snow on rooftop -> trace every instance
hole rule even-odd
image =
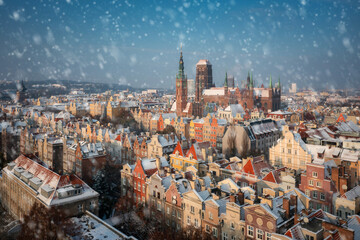
[[[210,60],[202,59],[200,60],[199,61],[196,65],[196,66],[201,65],[210,65],[212,64],[208,61]]]
[[[84,214],[81,218],[75,217],[71,218],[71,221],[76,225],[80,227],[79,235],[80,234],[82,235],[80,236],[76,235],[81,239],[85,239],[110,240],[130,239],[128,236],[111,226],[93,214],[87,211],[85,215]],[[133,239],[136,239],[134,238],[130,238]]]
[[[222,95],[220,96],[225,95],[225,91],[224,88],[211,88],[209,89],[204,89],[203,91],[203,95],[207,96]]]

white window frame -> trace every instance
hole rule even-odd
[[[271,240],[271,233],[267,232],[265,234],[265,240]]]
[[[314,186],[314,181],[310,179],[309,182],[309,186]]]
[[[318,178],[318,174],[315,170],[314,172],[313,170],[312,175],[314,178]]]
[[[326,198],[324,193],[321,192],[320,195],[320,200],[325,201]]]
[[[254,227],[253,227],[249,225],[247,227],[247,235],[253,238],[254,236]],[[250,234],[250,230],[252,233],[253,234]]]
[[[210,231],[210,226],[207,224],[206,223],[205,230],[207,233],[210,233],[211,229]]]
[[[256,239],[261,240],[263,240],[264,235],[264,231],[260,229],[257,229],[256,238]],[[262,235],[261,236],[261,237],[258,236]]]
[[[225,232],[223,232],[223,240],[228,240],[228,234]]]
[[[312,191],[312,198],[317,199],[318,199],[318,192],[316,191]]]
[[[217,237],[218,233],[217,232],[217,228],[213,227],[212,230],[212,235],[215,237]]]
[[[194,224],[195,228],[198,228],[199,226],[199,222],[197,218],[194,219]]]

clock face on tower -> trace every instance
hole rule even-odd
[[[177,87],[180,87],[180,83],[181,82],[177,81]]]

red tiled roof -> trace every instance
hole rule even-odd
[[[198,160],[197,155],[195,150],[194,145],[192,145],[186,155],[186,157],[189,157],[191,152],[191,155],[192,153],[193,159]]]
[[[265,181],[276,183],[277,183],[277,182],[274,176],[273,171],[269,172],[263,179]]]
[[[347,116],[345,114],[341,113],[338,118],[336,122],[346,122]]]
[[[262,170],[267,169],[272,170],[272,167],[268,162],[264,161],[263,157],[261,156],[257,157],[253,157],[255,158],[249,160],[244,166],[241,171],[245,173],[254,175],[258,177],[261,176]]]
[[[285,234],[285,236],[287,236],[291,238],[293,238],[291,231],[291,229],[289,229]]]
[[[183,151],[179,140],[177,144],[177,145],[174,150],[173,153],[174,154],[177,152],[175,151],[179,151],[179,155],[184,156]]]
[[[51,187],[56,188],[59,180],[60,179],[60,175],[48,169],[23,155],[21,155],[14,161],[17,165],[17,167],[21,167],[25,169],[32,174],[40,179],[46,184],[50,185]]]
[[[71,174],[73,175],[65,175],[61,176],[58,186],[59,188],[69,185],[76,185],[76,184],[80,185],[84,185],[85,183],[79,178],[75,175]]]
[[[341,240],[342,239],[340,235],[338,230],[334,230],[336,231],[332,234],[332,239],[335,240]]]
[[[121,141],[121,135],[120,134],[114,139],[117,141]]]
[[[156,168],[154,169],[149,169],[145,171],[144,171],[147,176],[150,177],[151,176],[159,170]]]
[[[249,160],[244,166],[241,171],[246,173],[254,175],[255,174],[252,162],[252,160]]]

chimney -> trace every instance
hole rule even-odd
[[[201,149],[203,158],[206,162],[207,157],[206,150],[205,148],[204,148]]]
[[[346,192],[347,192],[348,188],[348,178],[344,176],[345,177],[339,177],[339,187],[338,192],[339,190],[341,196],[342,195]]]
[[[300,217],[298,213],[296,212],[295,211],[294,218],[294,225],[298,224],[299,223],[299,219]]]
[[[337,167],[332,167],[331,170],[331,176],[332,180],[335,184],[336,189],[340,190],[339,189],[339,168]]]
[[[294,214],[297,214],[297,201],[298,203],[297,199],[298,199],[297,195],[291,195],[290,198],[290,205],[293,206],[294,206]]]
[[[156,166],[159,171],[161,168],[161,164],[159,156],[156,156]]]
[[[231,202],[235,202],[235,195],[230,195],[229,201]]]
[[[189,181],[192,189],[196,190],[195,187],[195,182],[196,181],[192,180],[190,181]]]
[[[286,220],[290,218],[290,199],[286,197],[283,197],[283,208],[285,211],[285,218]]]
[[[244,205],[244,197],[245,199],[244,193],[240,190],[237,195],[238,195],[238,200],[240,205]]]
[[[345,172],[344,169],[345,171],[344,166],[340,166],[338,167],[339,171],[338,175],[339,177],[344,176]]]

